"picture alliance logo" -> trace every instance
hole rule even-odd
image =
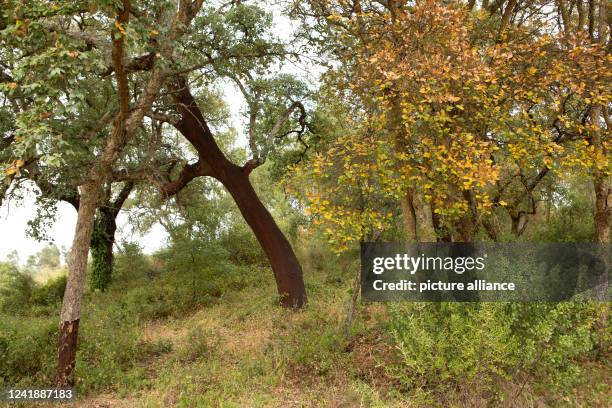
[[[487,254],[479,257],[454,257],[426,256],[422,253],[419,257],[414,257],[407,254],[397,254],[393,257],[377,257],[373,258],[372,269],[373,273],[379,275],[386,271],[395,270],[402,270],[414,274],[419,271],[452,271],[458,274],[462,274],[467,271],[471,271],[475,270],[480,271],[485,270]]]

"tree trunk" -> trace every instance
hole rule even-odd
[[[281,303],[284,307],[301,308],[306,304],[306,293],[300,264],[290,244],[270,214],[257,195],[250,182],[248,175],[244,174],[239,167],[235,167],[226,169],[225,176],[218,178],[233,197],[243,217],[252,230],[268,258],[274,274]]]
[[[610,185],[610,176],[607,168],[601,168],[601,164],[596,162],[593,167],[593,182],[595,193],[595,201],[594,220],[596,236],[595,237],[597,243],[608,243],[610,231],[610,220],[612,213],[612,189]],[[594,148],[595,161],[602,157],[607,158],[607,153],[602,139],[600,122],[601,114],[601,106],[595,104],[590,110],[590,119],[593,127],[592,144]]]
[[[478,231],[478,222],[477,224],[478,215],[476,209],[476,204],[471,191],[465,189],[462,193],[464,199],[468,204],[468,209],[455,224],[456,236],[456,242],[472,242]]]
[[[414,193],[411,189],[405,193],[401,200],[401,206],[406,239],[411,242],[418,242],[417,221],[415,208],[413,200],[413,195]]]
[[[60,332],[58,348],[58,362],[55,380],[55,387],[65,387],[71,380],[71,376],[75,363],[79,323],[86,276],[87,261],[95,214],[103,188],[103,184],[111,171],[113,165],[130,137],[141,124],[145,113],[150,110],[167,75],[167,71],[159,67],[154,67],[132,110],[129,105],[129,92],[126,73],[123,64],[123,47],[124,37],[120,40],[113,36],[112,59],[118,87],[120,114],[115,120],[112,132],[107,139],[103,150],[98,154],[87,175],[87,181],[81,185],[81,194],[73,243],[68,264],[68,276],[60,316]],[[187,11],[181,8],[173,21],[167,40],[171,44],[180,34],[178,27],[188,26],[200,6]],[[123,8],[117,12],[116,25],[128,24],[130,5],[129,0],[123,0]],[[159,51],[167,60],[172,58],[172,47],[160,47]]]
[[[595,214],[594,218],[595,222],[596,237],[596,242],[604,244],[609,243],[610,229],[610,219],[612,204],[612,190],[608,179],[604,176],[600,176],[594,180],[595,196],[596,196],[595,203]]]
[[[417,229],[420,242],[436,242],[436,234],[434,226],[431,208],[431,204],[425,201],[423,197],[419,192],[415,191],[413,198],[413,204],[415,209],[417,222]]]
[[[84,291],[88,253],[93,226],[93,222],[97,205],[98,198],[101,191],[101,185],[94,180],[81,186],[81,195],[74,237],[68,265],[69,272],[60,315],[60,330],[58,344],[58,362],[55,380],[55,387],[59,388],[68,386],[72,383],[71,374],[75,364],[78,332],[82,301],[82,295]]]
[[[71,386],[74,384],[71,374],[74,368],[76,356],[78,333],[80,318],[73,321],[64,321],[60,322],[58,343],[58,365],[55,380],[55,387],[60,388]]]
[[[505,29],[509,25],[513,12],[518,0],[509,0],[503,12],[499,28],[498,35],[498,42],[501,42],[503,38]]]
[[[109,196],[104,205],[100,206],[94,222],[94,227],[90,247],[92,255],[92,266],[90,284],[91,289],[104,291],[111,282],[113,269],[113,248],[117,226],[116,219],[123,205],[129,196],[134,186],[134,182],[129,181],[125,183],[114,200],[110,200],[110,186],[109,189]]]
[[[113,245],[115,241],[116,223],[116,214],[103,206],[98,212],[95,219],[92,237],[90,244],[92,259],[92,263],[90,281],[90,289],[104,291],[111,282],[113,269]]]

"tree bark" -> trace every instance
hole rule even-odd
[[[503,39],[504,32],[506,28],[509,24],[512,16],[513,11],[516,5],[518,0],[509,0],[503,12],[498,33],[498,42],[501,42]]]
[[[218,178],[232,196],[245,220],[252,230],[270,262],[275,278],[281,304],[286,307],[293,308],[300,308],[304,306],[306,301],[306,294],[301,267],[290,244],[274,220],[257,195],[248,178],[239,168],[228,169],[224,177]]]
[[[596,230],[596,242],[604,244],[609,244],[610,224],[610,220],[612,213],[612,190],[610,181],[611,177],[609,168],[608,153],[606,147],[601,125],[602,113],[608,114],[603,111],[601,104],[593,104],[590,108],[589,114],[592,127],[592,138],[591,142],[594,149],[594,156],[596,161],[602,157],[606,158],[605,167],[596,162],[593,168],[593,182],[596,196],[594,221]],[[600,0],[596,27],[598,35],[596,41],[605,46],[607,36],[606,1]],[[594,9],[591,13],[591,20],[595,20]],[[590,1],[590,7],[595,8],[594,1]],[[606,115],[606,123],[608,123]],[[609,132],[610,129],[605,129]]]
[[[610,220],[612,213],[612,189],[610,185],[610,176],[607,169],[600,169],[599,163],[595,163],[593,167],[593,182],[595,193],[595,209],[594,213],[595,233],[596,242],[604,244],[609,242],[610,228]],[[607,154],[602,140],[600,123],[601,113],[601,105],[594,105],[590,110],[590,118],[593,129],[592,142],[596,159],[602,156],[607,158]]]
[[[55,379],[55,385],[59,387],[73,386],[74,382],[70,375],[74,367],[77,347],[78,332],[80,319],[77,319],[73,321],[62,321],[59,328],[58,349],[58,368]]]
[[[594,179],[595,197],[595,216],[596,242],[599,243],[605,244],[609,243],[610,229],[610,220],[612,204],[612,191],[608,177],[600,175]]]
[[[562,23],[562,27],[566,40],[568,40],[571,34],[571,20],[567,5],[566,0],[558,0],[558,4],[559,12],[561,16]]]
[[[60,330],[58,344],[58,357],[55,381],[55,387],[61,388],[72,384],[71,374],[75,364],[77,341],[80,316],[82,304],[82,295],[84,291],[89,244],[93,227],[93,221],[101,188],[101,184],[94,180],[84,184],[81,188],[80,202],[72,247],[68,264],[69,271],[60,316]]]
[[[414,192],[410,188],[404,195],[401,200],[401,204],[404,227],[407,240],[411,242],[418,242],[417,221],[416,213],[414,204],[413,200],[413,196]]]
[[[511,220],[511,234],[517,237],[521,236],[525,230],[528,222],[527,216],[521,213],[516,214],[510,214]]]

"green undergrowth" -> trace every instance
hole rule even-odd
[[[440,406],[603,407],[609,405],[609,326],[601,327],[602,305],[589,304],[435,304],[431,303],[377,304],[356,304],[350,324],[346,322],[358,265],[343,258],[322,254],[304,263],[309,302],[305,310],[294,312],[279,308],[271,269],[259,265],[235,264],[231,260],[180,264],[167,253],[147,257],[136,252],[117,259],[115,281],[106,292],[88,292],[85,296],[75,376],[79,406],[144,407],[432,407]],[[48,385],[53,377],[59,300],[42,306],[21,307],[19,314],[3,312],[0,321],[0,387]]]

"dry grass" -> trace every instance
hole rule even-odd
[[[220,301],[183,318],[154,321],[142,324],[140,341],[147,342],[172,341],[173,351],[147,360],[145,369],[150,383],[122,398],[107,393],[78,401],[69,406],[111,408],[201,407],[340,408],[421,408],[438,406],[483,408],[492,406],[484,395],[472,395],[469,387],[447,396],[433,395],[434,404],[415,397],[409,392],[402,394],[401,384],[387,370],[397,360],[397,352],[391,341],[379,328],[388,316],[383,305],[359,305],[355,317],[356,331],[345,338],[343,326],[350,294],[341,289],[329,290],[322,285],[311,299],[306,311],[294,313],[275,307],[273,285],[267,282],[256,288],[250,288],[225,296]],[[605,407],[610,401],[605,390],[599,390],[600,397],[592,398],[594,384],[601,384],[600,378],[578,390],[566,400],[548,401],[540,396],[547,392],[533,387],[528,378],[517,377],[499,384],[508,396],[517,397],[493,405],[505,408],[576,407]],[[319,344],[329,331],[336,334],[337,342]],[[609,371],[602,365],[590,367],[602,377]],[[193,334],[204,338],[204,346],[194,343]]]

